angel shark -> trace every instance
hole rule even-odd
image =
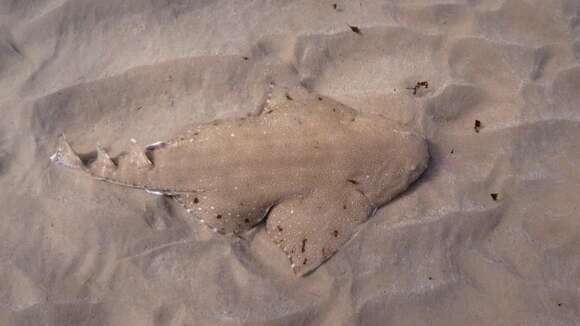
[[[423,137],[380,115],[363,114],[339,102],[313,93],[295,95],[280,88],[272,93],[260,114],[246,118],[218,121],[197,126],[170,140],[153,144],[144,148],[134,145],[130,151],[112,158],[98,145],[96,160],[82,160],[63,136],[60,137],[57,152],[50,158],[58,164],[81,171],[99,180],[123,186],[141,189],[170,197],[216,232],[223,234],[239,234],[255,226],[265,218],[267,236],[284,251],[289,258],[292,269],[298,275],[304,275],[314,270],[335,253],[376,210],[406,189],[426,169],[429,159],[427,143]]]

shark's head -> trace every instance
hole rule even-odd
[[[422,136],[416,133],[410,132],[406,138],[404,148],[406,152],[405,159],[407,163],[403,165],[407,170],[406,171],[409,182],[412,183],[420,177],[426,169],[429,162],[430,156],[426,139]]]
[[[390,151],[385,153],[385,157],[384,164],[377,170],[375,175],[370,178],[372,185],[371,189],[377,190],[368,192],[372,202],[377,205],[381,205],[389,201],[406,189],[412,183],[418,179],[427,168],[429,161],[429,155],[428,144],[424,137],[416,133],[404,129],[396,131],[398,139],[396,146]]]

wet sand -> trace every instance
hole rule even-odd
[[[578,325],[580,321],[580,219],[578,215],[580,147],[580,2],[576,0],[404,1],[150,1],[30,0],[0,3],[0,204],[0,325]],[[114,155],[127,148],[132,137],[144,145],[169,138],[190,125],[257,113],[270,81],[289,86],[300,85],[365,112],[380,113],[422,132],[430,143],[431,161],[428,170],[409,190],[379,210],[335,256],[306,278],[294,277],[284,253],[268,240],[263,229],[248,233],[245,240],[216,235],[169,200],[139,191],[114,187],[52,165],[48,158],[54,151],[59,133],[65,132],[76,150],[91,154],[99,142]]]

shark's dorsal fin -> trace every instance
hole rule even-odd
[[[117,168],[116,164],[113,161],[108,154],[100,144],[97,144],[97,157],[95,161],[90,165],[90,169],[93,174],[97,176],[104,177],[110,176]]]
[[[112,167],[112,168],[116,167],[115,163],[112,160],[109,155],[100,144],[97,144],[97,157],[96,162],[103,165],[107,167]]]
[[[153,164],[147,156],[145,150],[138,145],[135,139],[131,139],[132,145],[127,157],[127,161],[132,165],[140,169],[153,167]]]

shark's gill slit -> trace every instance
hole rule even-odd
[[[264,211],[263,216],[256,221],[255,224],[261,223],[262,221],[266,220],[268,216],[272,209],[276,204],[272,204]]]

